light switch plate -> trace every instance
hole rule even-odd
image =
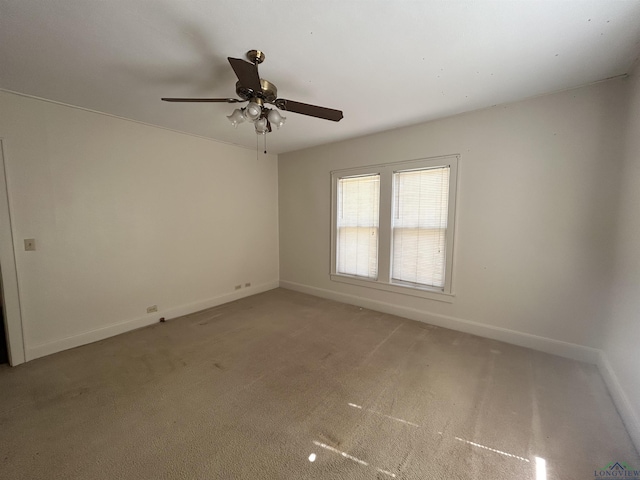
[[[34,251],[36,250],[35,239],[24,239],[24,247],[25,251]]]

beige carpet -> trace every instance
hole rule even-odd
[[[595,472],[614,460],[640,467],[640,459],[594,366],[282,289],[276,290],[11,368],[0,368],[0,479],[446,479],[536,479],[536,471],[546,471],[547,479],[593,479]]]

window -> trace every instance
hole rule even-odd
[[[409,171],[395,172],[393,176],[393,195],[394,201],[392,225],[392,281],[409,283],[419,286],[444,288],[445,270],[447,222],[448,210],[449,167],[437,167]]]
[[[332,172],[332,280],[446,301],[451,295],[452,252],[458,156],[448,156],[435,158]]]
[[[373,279],[377,278],[378,256],[379,198],[379,175],[360,176],[339,178],[338,183],[337,210],[337,265],[335,270],[339,273],[365,277]]]

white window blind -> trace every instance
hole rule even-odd
[[[393,173],[394,197],[392,232],[392,282],[408,283],[416,285],[441,288],[445,286],[446,248],[450,167],[443,167],[397,172]]]
[[[378,274],[379,201],[380,187],[380,176],[376,174],[362,176],[339,178],[337,184],[337,242],[336,269],[338,273],[376,279]]]

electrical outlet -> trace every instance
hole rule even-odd
[[[24,247],[25,251],[35,251],[36,249],[35,243],[35,239],[24,239]]]
[[[147,308],[147,313],[153,313],[158,311],[158,309],[157,305],[153,305],[148,307]]]
[[[236,285],[235,288],[235,290],[238,290],[242,288],[242,285]]]
[[[249,282],[247,283],[245,283],[245,287],[250,287],[251,285],[251,283]]]

